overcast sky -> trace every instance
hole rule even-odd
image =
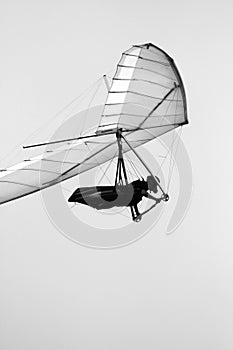
[[[182,74],[187,92],[190,124],[184,128],[182,138],[192,163],[194,192],[188,213],[183,222],[171,236],[164,233],[166,212],[161,222],[140,240],[124,248],[105,251],[86,248],[76,244],[61,235],[49,220],[39,194],[0,207],[0,320],[1,324],[0,348],[6,350],[43,350],[104,349],[215,350],[232,350],[233,283],[232,278],[233,261],[232,176],[232,89],[233,71],[232,24],[233,6],[230,1],[107,1],[2,1],[0,3],[0,113],[1,119],[0,158],[4,155],[102,75],[114,69],[121,53],[133,44],[151,42],[167,51],[175,60]]]

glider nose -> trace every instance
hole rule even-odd
[[[70,197],[69,196],[68,202],[78,202],[82,196],[81,197],[80,189],[76,189]]]

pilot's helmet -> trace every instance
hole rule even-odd
[[[158,186],[157,182],[160,183],[160,179],[156,176],[149,175],[147,178],[148,188],[149,190],[155,192],[153,193],[157,193],[158,191]]]

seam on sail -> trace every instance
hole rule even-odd
[[[175,79],[171,77],[169,77],[163,74],[156,71],[152,70],[142,67],[136,67],[125,65],[118,64],[118,67],[123,68],[133,68],[143,70],[148,71],[150,72],[164,77],[167,78],[167,79],[173,81],[178,79]]]
[[[40,189],[40,187],[32,185],[27,184],[14,181],[8,180],[0,180],[0,183],[10,183],[18,185],[21,185],[27,187],[38,189]]]
[[[157,83],[153,81],[142,79],[132,78],[134,79],[118,78],[114,78],[111,80],[122,81],[128,81],[128,80],[132,81],[143,82],[148,83],[159,86],[169,89],[172,87],[164,85],[163,84]]]
[[[138,57],[138,59],[141,59],[147,61],[152,62],[163,65],[167,67],[171,67],[169,63],[159,61],[147,58],[144,58],[144,57],[131,54],[123,53],[123,55],[128,56],[134,57]]]
[[[148,95],[133,91],[127,90],[129,91],[111,91],[110,93],[116,94],[118,93],[127,94],[131,94],[129,93],[133,94],[148,98],[159,100],[162,100],[162,98],[154,96],[152,96]],[[166,101],[182,102],[183,101],[179,99],[177,100],[166,99]]]

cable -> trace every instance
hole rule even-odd
[[[167,192],[168,192],[170,185],[172,175],[174,168],[175,163],[175,159],[177,152],[179,144],[180,138],[182,137],[180,137],[182,132],[182,128],[181,126],[180,132],[177,143],[173,158],[173,162],[171,170],[170,177],[168,180]]]

